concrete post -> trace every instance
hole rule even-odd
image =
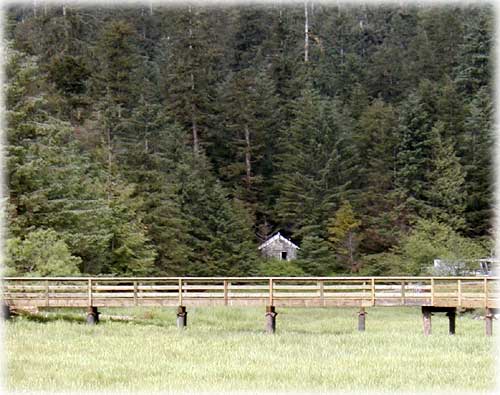
[[[456,319],[456,309],[454,309],[452,310],[447,312],[446,315],[448,316],[449,320],[449,334],[451,335],[455,335]]]
[[[367,314],[364,307],[361,307],[359,312],[358,315],[358,331],[364,332],[365,330],[365,326],[366,314]]]
[[[182,306],[178,306],[177,313],[177,327],[180,329],[185,329],[187,325],[187,314],[186,307],[181,305]]]
[[[9,320],[11,317],[11,311],[10,306],[4,303],[3,305],[2,303],[2,318],[5,320]]]
[[[422,306],[423,322],[423,326],[424,334],[425,336],[429,336],[431,333],[431,313],[430,309],[429,309],[424,306],[423,308]]]
[[[89,306],[87,310],[87,318],[86,320],[87,324],[92,325],[98,324],[99,322],[99,314],[97,307],[93,306]]]
[[[276,329],[276,317],[277,313],[275,311],[275,306],[266,306],[266,315],[265,313],[266,321],[266,326],[265,328],[267,333],[274,334]]]
[[[490,308],[486,308],[485,315],[485,332],[486,336],[492,336],[493,332],[493,313],[491,309]]]

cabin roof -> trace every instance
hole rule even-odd
[[[296,249],[300,249],[300,247],[299,247],[288,239],[283,236],[279,232],[269,238],[263,243],[258,247],[259,250],[266,247],[271,244],[275,241],[278,240],[283,242]]]

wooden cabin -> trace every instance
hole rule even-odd
[[[283,236],[279,232],[269,238],[263,243],[258,247],[264,257],[271,258],[288,261],[293,260],[297,258],[297,250],[300,249],[299,247],[288,239]]]

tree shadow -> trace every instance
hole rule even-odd
[[[75,313],[31,313],[21,312],[11,318],[15,319],[18,317],[31,322],[42,323],[50,323],[59,321],[82,324],[86,324],[86,315],[83,311],[80,316]],[[115,323],[118,322],[129,325],[144,326],[150,326],[169,329],[173,329],[176,327],[174,319],[169,320],[158,318],[151,319],[134,317],[126,320],[115,318],[112,316],[100,317],[99,325],[104,325],[111,322]],[[312,330],[293,328],[286,328],[281,330],[278,326],[276,334],[305,335],[343,335],[357,333],[356,329],[350,330],[346,329],[342,330],[330,329],[318,329]],[[265,334],[264,328],[260,329],[254,328],[232,328],[208,327],[211,334],[222,333],[227,334],[229,333],[254,335]],[[197,328],[196,323],[193,323],[185,329]],[[208,328],[205,323],[201,326]]]
[[[358,331],[354,329],[350,330],[347,329],[343,330],[330,329],[326,330],[319,330],[295,329],[291,329],[289,330],[284,330],[283,333],[295,335],[295,334],[302,335],[314,335],[318,336],[319,335],[323,336],[334,335],[347,335],[355,333],[358,333]]]
[[[84,313],[81,317],[71,314],[60,314],[62,313],[54,314],[30,313],[19,313],[12,318],[17,319],[15,318],[19,317],[28,321],[40,323],[47,323],[59,321],[63,321],[73,323],[84,323],[86,322]]]

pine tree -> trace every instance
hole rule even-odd
[[[460,63],[454,69],[455,81],[462,91],[469,95],[476,93],[480,88],[491,85],[491,67],[489,61],[492,43],[493,15],[493,11],[489,5],[484,4],[481,8],[468,7],[466,10],[468,17],[464,22],[464,39],[459,48]]]
[[[397,203],[395,199],[395,172],[397,167],[396,158],[398,145],[397,134],[398,121],[396,113],[392,106],[387,104],[378,98],[362,112],[357,125],[355,138],[357,156],[364,159],[364,164],[359,170],[359,179],[356,185],[360,191],[352,200],[360,209],[358,213],[363,223],[363,242],[360,248],[369,253],[377,253],[385,250],[394,244],[397,240],[398,227],[391,217]]]
[[[462,230],[465,224],[464,215],[466,196],[466,192],[464,187],[465,181],[465,173],[455,152],[452,143],[444,138],[444,123],[438,121],[432,131],[434,136],[433,141],[433,146],[432,167],[427,177],[429,181],[429,186],[425,193],[428,201],[430,216],[433,220],[446,224],[455,230]]]
[[[50,108],[42,89],[43,81],[35,58],[10,50],[8,54],[7,118],[8,122],[7,137],[7,171],[9,182],[10,211],[8,220],[9,237],[26,237],[28,233],[42,227],[49,227],[67,236],[66,241],[71,241],[72,252],[84,257],[83,271],[91,270],[85,263],[94,257],[90,245],[94,241],[96,251],[106,243],[108,234],[88,234],[85,222],[94,220],[108,210],[102,198],[98,174],[86,155],[81,153],[72,137],[69,124],[47,114]],[[98,268],[102,262],[97,255],[94,265]]]
[[[468,107],[469,111],[465,121],[465,128],[464,145],[461,149],[463,164],[467,174],[465,187],[467,191],[467,201],[465,213],[467,225],[467,234],[474,236],[486,235],[490,231],[493,205],[493,142],[494,136],[492,119],[493,109],[490,90],[486,87],[479,90]]]
[[[356,272],[359,264],[357,254],[358,256],[358,247],[360,239],[358,232],[361,222],[357,219],[349,202],[345,200],[336,212],[335,217],[330,220],[328,226],[328,239],[332,244],[338,260],[342,266],[351,272]]]
[[[173,11],[172,26],[169,38],[169,42],[165,49],[166,55],[162,69],[162,75],[165,86],[164,93],[167,100],[166,104],[174,120],[189,132],[194,153],[198,154],[201,150],[204,140],[212,123],[211,114],[214,110],[212,99],[215,95],[215,84],[220,78],[217,68],[218,63],[223,60],[221,47],[223,32],[216,30],[215,26],[222,24],[225,19],[224,14],[219,11],[189,5],[185,8]],[[221,18],[215,23],[217,17]]]
[[[467,111],[464,99],[459,93],[455,84],[450,78],[446,77],[441,81],[439,88],[435,87],[434,89],[436,98],[435,101],[435,118],[444,124],[442,132],[444,138],[450,140],[456,150],[462,143],[464,132],[464,124]]]
[[[344,128],[341,115],[335,111],[332,103],[321,98],[314,90],[304,89],[302,97],[294,102],[294,119],[282,142],[284,152],[281,159],[279,172],[276,181],[281,187],[281,192],[277,207],[277,214],[283,227],[293,232],[296,237],[307,235],[320,235],[325,227],[325,219],[332,210],[346,186],[347,182],[346,171],[347,161],[343,163],[340,158],[342,148]]]
[[[134,133],[120,144],[126,148],[124,155],[120,155],[120,172],[135,186],[133,197],[140,202],[138,209],[147,230],[147,235],[155,246],[155,250],[157,254],[154,266],[154,273],[160,275],[176,275],[186,270],[190,257],[191,249],[187,241],[187,224],[181,209],[178,193],[178,182],[174,170],[185,154],[183,130],[167,116],[163,107],[158,101],[158,90],[154,83],[154,76],[143,75],[142,80],[147,90],[141,96],[130,116]]]
[[[113,178],[118,170],[118,156],[125,154],[127,143],[132,130],[130,115],[137,97],[137,92],[134,88],[137,84],[137,69],[140,63],[133,27],[125,21],[119,20],[104,26],[101,37],[97,44],[96,50],[101,71],[93,74],[91,81],[95,103],[94,107],[97,113],[97,120],[102,136],[102,141],[105,148],[105,160],[107,164],[108,182],[108,189],[112,188]]]
[[[431,82],[425,81],[421,85],[418,93],[412,93],[402,105],[400,111],[399,144],[397,151],[395,178],[396,190],[398,195],[399,205],[398,209],[406,218],[402,220],[407,223],[411,222],[416,216],[423,215],[425,203],[425,191],[428,187],[428,181],[426,177],[428,167],[429,169],[432,147],[432,129],[434,122],[432,102],[433,97],[432,86]]]
[[[276,137],[268,131],[275,128],[275,116],[278,116],[273,83],[265,71],[259,72],[253,68],[243,70],[232,76],[226,85],[221,86],[224,92],[223,99],[224,130],[220,137],[221,143],[227,146],[227,163],[218,163],[220,175],[227,180],[227,185],[233,189],[236,197],[246,203],[251,211],[260,217],[268,211],[266,204],[269,200],[268,194],[272,194],[272,176],[274,166],[273,159],[276,142]]]
[[[423,78],[432,81],[440,81],[445,75],[451,75],[460,58],[459,48],[463,40],[463,25],[461,21],[464,10],[459,7],[443,8],[437,9],[427,9],[419,10],[418,15],[418,25],[415,40],[413,40],[409,49],[412,57],[415,61],[411,63],[409,71],[415,79],[415,83]]]
[[[130,186],[125,186],[117,185],[113,188],[111,197],[109,204],[111,211],[110,216],[106,218],[106,228],[112,235],[106,258],[106,263],[103,269],[104,273],[110,273],[119,275],[142,276],[148,275],[154,273],[154,264],[156,256],[156,252],[147,235],[140,210],[140,202],[132,197],[134,193],[134,188]]]
[[[200,155],[186,157],[185,161],[178,166],[177,175],[181,208],[186,217],[188,229],[188,244],[192,249],[190,263],[182,274],[191,276],[238,275],[248,274],[255,267],[256,247],[253,241],[252,222],[247,212],[239,202],[230,200],[221,185],[210,173],[210,168],[204,156]]]
[[[8,139],[7,166],[11,207],[9,211],[9,231],[11,236],[23,239],[28,233],[40,228],[52,228],[69,247],[72,254],[82,258],[80,271],[87,273],[109,272],[109,262],[121,260],[116,254],[126,257],[138,257],[146,263],[154,256],[148,241],[143,235],[142,223],[125,191],[129,190],[118,177],[110,190],[106,184],[107,175],[89,154],[82,152],[69,124],[51,116],[51,103],[44,97],[45,81],[41,75],[35,59],[13,51],[9,55],[7,99]],[[128,248],[131,252],[127,255],[115,248]],[[125,265],[134,263],[124,258]]]
[[[322,238],[317,236],[305,236],[301,244],[301,248],[298,253],[297,265],[308,275],[313,276],[328,276],[335,272],[338,267],[336,260],[328,242]]]
[[[133,27],[127,22],[122,20],[118,20],[104,26],[96,48],[97,60],[100,66],[100,72],[93,74],[92,82],[96,97],[101,98],[108,96],[110,101],[108,105],[116,107],[118,117],[125,117],[127,113],[132,107],[137,97],[134,87],[136,72],[141,62],[138,51],[136,40],[136,33]]]

